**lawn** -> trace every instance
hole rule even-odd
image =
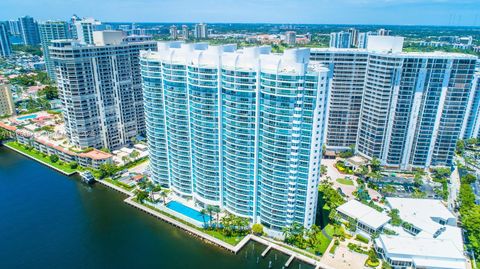
[[[117,181],[119,180],[114,180],[110,178],[104,178],[106,179],[102,179],[105,181],[111,183],[128,191],[134,190],[135,186],[130,186],[121,182]]]
[[[354,185],[352,180],[351,180],[344,178],[337,178],[336,181],[341,184],[346,185],[354,186],[352,185]]]
[[[317,238],[318,238],[320,242],[320,246],[318,249],[319,252],[323,255],[328,247],[331,241],[330,239],[326,237],[323,233],[319,233]],[[334,228],[332,225],[328,224],[325,228],[326,233],[332,237],[333,237],[334,232]],[[309,249],[309,252],[315,254],[313,249]]]
[[[52,166],[68,174],[70,174],[76,172],[77,170],[69,167],[68,163],[59,164],[60,161],[56,162],[55,163],[50,160],[49,156],[44,157],[42,154],[34,149],[30,150],[28,150],[21,144],[17,142],[13,141],[11,142],[6,143],[4,144],[19,151],[39,161]]]

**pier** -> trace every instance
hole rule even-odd
[[[268,246],[263,252],[261,255],[263,257],[265,257],[268,252],[269,252],[272,247],[273,246],[269,245]]]
[[[289,267],[289,266],[294,259],[295,257],[295,255],[294,255],[290,256],[290,257],[285,264],[285,268]]]

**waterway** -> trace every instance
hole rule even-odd
[[[271,268],[282,268],[289,257],[273,250],[264,258],[259,257],[266,247],[252,242],[236,255],[201,241],[124,203],[125,196],[99,184],[90,187],[82,183],[77,176],[67,177],[0,145],[0,268],[86,268],[90,269],[101,268],[184,268],[207,269],[226,268],[230,269]],[[313,267],[296,260],[288,267],[294,269],[308,269]]]

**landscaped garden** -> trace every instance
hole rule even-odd
[[[352,180],[345,178],[337,178],[336,181],[340,184],[346,185],[353,186],[354,184]]]
[[[74,163],[67,163],[59,160],[58,156],[54,155],[47,155],[42,153],[30,146],[24,145],[19,143],[15,141],[5,143],[5,145],[17,150],[43,163],[47,164],[64,172],[68,174],[73,173],[77,171],[78,164]]]

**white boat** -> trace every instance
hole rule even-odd
[[[82,181],[88,184],[91,184],[95,182],[95,179],[93,175],[90,171],[83,171],[85,172],[81,172],[80,175],[82,177]]]

